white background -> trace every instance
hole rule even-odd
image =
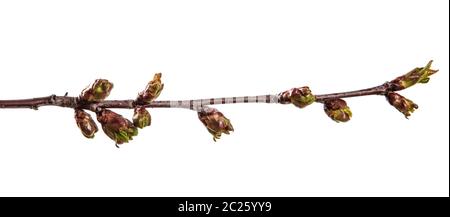
[[[0,196],[449,196],[449,100],[448,65],[449,52],[448,1],[342,1],[90,1],[0,1],[0,99],[22,98],[69,94],[76,95],[87,85],[97,78],[107,78],[116,85],[109,99],[134,98],[152,77],[154,72],[162,71],[165,88],[159,100],[267,94],[307,85],[317,94],[366,88],[380,84],[434,59],[434,66],[440,70],[427,85],[417,85],[401,93],[421,106],[408,121],[379,95],[346,100],[354,113],[351,122],[339,124],[331,121],[318,103],[301,110],[291,105],[246,104],[217,106],[233,123],[236,132],[215,142],[192,111],[179,109],[152,109],[153,125],[141,131],[136,139],[119,149],[100,131],[93,140],[85,139],[76,127],[71,109],[44,107],[36,111],[25,109],[0,110]],[[118,110],[122,114],[131,118],[132,110]]]

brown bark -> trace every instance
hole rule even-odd
[[[0,108],[26,108],[37,109],[42,106],[54,106],[83,109],[94,111],[94,112],[101,108],[111,108],[132,109],[138,106],[142,106],[152,108],[170,108],[174,101],[154,101],[150,103],[144,103],[129,99],[130,100],[106,100],[99,102],[90,102],[80,101],[78,97],[63,96],[49,95],[51,96],[37,98],[10,100],[0,100]],[[384,95],[390,91],[391,87],[390,83],[386,83],[379,86],[360,90],[345,92],[326,94],[316,95],[316,102],[323,102],[329,99],[355,97],[371,95]],[[221,104],[228,104],[224,100]]]

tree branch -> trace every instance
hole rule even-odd
[[[5,100],[0,100],[0,109],[25,108],[37,109],[43,106],[55,106],[75,109],[75,121],[86,138],[93,138],[98,129],[92,117],[85,110],[89,110],[96,113],[97,119],[106,135],[115,141],[116,145],[126,143],[138,134],[138,128],[143,128],[151,124],[151,114],[144,108],[182,108],[196,111],[199,119],[213,136],[214,141],[219,138],[223,133],[227,134],[234,129],[229,119],[216,109],[208,107],[211,105],[245,103],[267,103],[292,104],[299,108],[303,108],[315,102],[324,103],[324,110],[328,117],[337,122],[348,122],[353,115],[343,98],[368,96],[369,95],[384,95],[389,103],[407,117],[419,106],[396,92],[410,87],[418,83],[425,83],[429,82],[429,76],[438,71],[430,68],[432,60],[425,67],[415,68],[407,73],[381,85],[365,89],[344,92],[314,95],[307,86],[295,88],[276,94],[263,95],[184,100],[170,100],[162,101],[156,100],[165,86],[161,81],[161,73],[156,73],[143,91],[139,93],[136,99],[116,100],[104,100],[109,96],[114,84],[105,79],[98,79],[90,86],[84,89],[78,97],[65,96],[52,95],[45,97],[27,99]],[[133,122],[108,109],[134,109]]]
[[[199,107],[210,105],[246,103],[281,103],[279,96],[275,95],[246,96],[240,97],[232,97],[212,98],[188,100],[154,101],[150,103],[143,103],[136,100],[106,100],[99,102],[84,102],[79,99],[79,97],[63,96],[49,95],[51,96],[37,98],[10,100],[0,100],[0,108],[29,108],[37,110],[40,106],[55,106],[90,110],[95,112],[102,108],[109,109],[133,109],[139,106],[150,108],[183,108],[195,110]],[[343,98],[358,97],[372,95],[384,95],[393,90],[393,86],[391,82],[386,82],[384,84],[370,88],[358,90],[335,93],[315,95],[316,101],[322,103],[330,99]],[[268,98],[269,96],[270,100],[265,100],[259,101],[258,98]],[[198,105],[193,105],[196,101]]]
[[[0,100],[0,108],[28,108],[36,110],[40,107],[45,106],[56,106],[77,109],[75,108],[90,110],[94,112],[101,108],[110,109],[133,109],[139,106],[150,108],[184,108],[189,109],[190,102],[201,102],[201,105],[195,106],[198,107],[209,105],[227,104],[246,103],[279,103],[278,97],[276,101],[266,101],[262,102],[254,100],[241,100],[233,101],[228,99],[240,99],[244,98],[255,99],[262,96],[229,97],[223,98],[213,98],[189,100],[155,101],[148,103],[140,103],[135,100],[127,99],[129,100],[106,100],[99,102],[86,102],[80,101],[78,97],[49,95],[51,96],[37,98],[10,100]],[[316,102],[323,102],[330,99],[339,98],[343,98],[373,95],[384,95],[389,89],[388,83],[371,88],[353,91],[316,95]],[[272,97],[276,97],[276,95],[268,95]],[[195,107],[191,109],[194,110]]]

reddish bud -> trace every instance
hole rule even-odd
[[[134,109],[133,122],[134,126],[135,126],[142,129],[143,128],[151,125],[151,116],[149,112],[143,107],[137,107]]]
[[[138,135],[138,129],[134,126],[132,122],[126,119],[122,116],[110,110],[105,109],[97,112],[97,120],[102,124],[102,128],[106,135],[113,140],[118,144],[127,143],[134,138],[131,137]]]
[[[160,73],[156,73],[154,76],[153,80],[148,83],[145,89],[141,92],[139,94],[137,98],[137,101],[142,102],[149,103],[157,98],[160,94],[163,89],[164,85],[165,84],[161,83],[161,78],[162,74]]]
[[[431,59],[425,67],[416,68],[412,70],[406,74],[398,77],[390,82],[392,91],[396,91],[405,89],[414,85],[417,83],[426,83],[430,80],[429,76],[434,74],[439,71],[431,69],[432,60]]]
[[[303,108],[315,102],[315,97],[312,93],[308,86],[304,86],[306,87],[294,88],[293,88],[284,92],[280,93],[279,96],[280,103],[284,104],[288,104],[291,103],[300,108]]]
[[[76,123],[78,127],[81,131],[83,135],[87,138],[94,138],[94,135],[97,131],[98,133],[98,128],[96,124],[92,118],[91,115],[84,111],[80,109],[75,109],[75,117]]]
[[[331,99],[324,102],[324,109],[327,115],[333,120],[337,122],[346,122],[350,120],[352,116],[352,113],[350,109],[345,101],[341,99]]]
[[[84,89],[80,95],[79,98],[84,101],[94,102],[97,101],[101,101],[108,97],[113,87],[113,83],[112,83],[105,79],[97,79],[92,85]]]
[[[200,120],[211,134],[213,135],[213,140],[216,141],[216,139],[220,139],[222,133],[228,134],[231,132],[229,131],[234,131],[233,127],[229,119],[228,119],[220,112],[216,109],[209,108],[198,112],[198,116]]]
[[[390,104],[396,108],[399,111],[405,115],[405,118],[407,118],[416,110],[414,109],[418,109],[418,105],[416,104],[412,101],[394,92],[390,92],[386,94],[386,98]]]

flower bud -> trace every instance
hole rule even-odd
[[[149,112],[143,107],[137,107],[134,109],[133,122],[134,126],[135,126],[142,129],[143,128],[151,125],[151,116]]]
[[[110,110],[105,109],[97,112],[97,120],[102,124],[102,128],[106,135],[110,138],[116,142],[116,147],[119,144],[128,143],[129,140],[132,140],[132,137],[138,135],[138,129],[134,126],[132,122],[126,119],[122,116]]]
[[[350,109],[344,100],[336,98],[337,99],[331,99],[324,102],[324,109],[327,115],[333,120],[337,122],[345,122],[349,121],[352,116],[352,113]]]
[[[430,68],[433,61],[431,59],[428,64],[424,67],[416,68],[412,70],[406,74],[398,77],[390,82],[388,82],[392,85],[390,90],[395,91],[402,90],[412,86],[416,84],[417,83],[426,83],[430,80],[429,76],[434,74],[439,71],[438,70],[434,70]]]
[[[149,103],[157,98],[160,94],[163,89],[164,85],[164,84],[161,83],[161,78],[162,74],[160,73],[156,73],[154,76],[153,80],[148,83],[145,89],[141,92],[139,94],[137,98],[137,99],[138,102],[142,102]]]
[[[97,101],[101,101],[108,97],[113,87],[113,83],[112,83],[105,79],[98,79],[90,86],[89,86],[82,91],[79,98],[84,101],[90,101],[88,102]]]
[[[226,118],[223,114],[216,109],[209,108],[198,112],[198,116],[200,120],[204,125],[207,129],[209,133],[213,134],[213,140],[216,141],[216,139],[220,139],[222,133],[229,134],[230,134],[230,131],[234,131],[233,127],[230,122],[230,120]]]
[[[300,108],[303,108],[315,102],[315,97],[312,93],[308,86],[304,86],[306,87],[294,88],[288,90],[279,94],[279,100],[281,104],[286,104],[291,103]]]
[[[79,109],[75,109],[75,118],[77,125],[81,131],[83,135],[87,138],[94,138],[94,134],[97,132],[98,132],[98,128],[96,124],[92,118],[90,114],[89,114],[83,110]]]
[[[405,118],[407,118],[416,110],[414,109],[418,109],[418,105],[416,104],[412,101],[394,92],[390,92],[386,94],[386,98],[390,104],[396,108],[399,111],[405,115]]]

